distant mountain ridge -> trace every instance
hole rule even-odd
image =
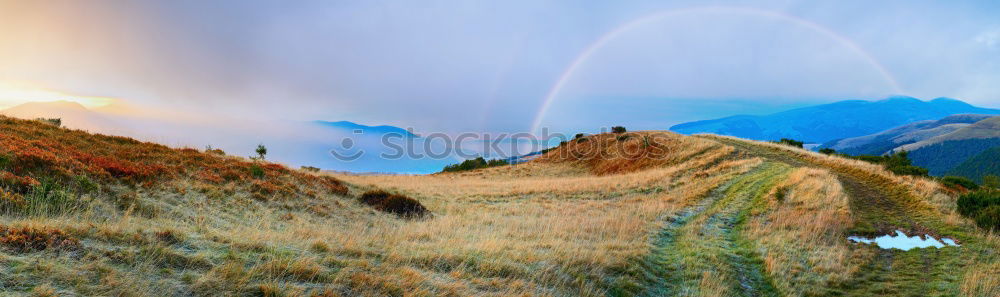
[[[397,133],[406,137],[420,137],[405,129],[398,127],[386,125],[374,126],[363,125],[348,121],[337,121],[335,122],[318,120],[313,122],[321,126],[352,130],[356,130],[361,131],[366,134],[375,135],[394,133]]]
[[[953,132],[996,115],[966,114],[948,116],[939,120],[933,120],[919,121],[869,135],[835,140],[823,144],[819,148],[831,148],[841,153],[852,155],[881,155],[889,152],[898,147],[922,141]]]
[[[977,107],[955,99],[947,98],[939,98],[927,101],[905,96],[895,96],[876,101],[850,100],[789,110],[768,115],[740,115],[717,119],[692,122],[675,125],[669,129],[682,134],[709,133],[759,140],[776,140],[782,138],[790,138],[804,141],[808,143],[823,143],[838,139],[869,135],[892,128],[919,121],[940,119],[950,115],[961,114],[1000,114],[1000,110]]]

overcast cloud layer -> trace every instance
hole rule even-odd
[[[846,99],[876,99],[897,93],[923,98],[954,97],[985,107],[1000,107],[1000,6],[996,1],[746,1],[304,1],[0,1],[0,80],[30,81],[79,94],[116,97],[149,106],[213,113],[231,117],[295,120],[341,120],[412,127],[419,131],[527,131],[554,85],[565,78],[541,124],[565,130],[586,129],[613,124],[664,129],[678,122],[743,113],[764,113],[812,103]],[[661,13],[608,39],[599,48],[590,46],[626,24]],[[590,49],[590,56],[581,60],[577,57]],[[577,62],[574,72],[564,75]]]

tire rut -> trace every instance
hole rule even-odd
[[[660,267],[657,283],[652,285],[640,296],[687,296],[699,294],[703,282],[725,280],[729,282],[720,284],[737,296],[770,296],[774,291],[774,287],[766,277],[752,250],[745,248],[738,242],[739,236],[737,231],[743,211],[756,196],[757,191],[748,191],[747,188],[756,189],[767,186],[768,181],[785,171],[775,169],[778,163],[765,163],[752,170],[731,179],[713,190],[701,200],[670,217],[664,219],[667,223],[656,237],[653,251],[654,267]]]

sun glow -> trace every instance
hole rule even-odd
[[[7,108],[21,104],[32,102],[43,102],[66,101],[78,103],[88,108],[93,108],[106,106],[116,101],[116,99],[107,97],[75,95],[42,87],[35,84],[20,82],[0,81],[0,108]]]

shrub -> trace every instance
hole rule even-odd
[[[982,178],[983,184],[982,182],[982,186],[989,188],[998,189],[1000,189],[1000,177],[999,177],[995,175],[987,175]]]
[[[61,118],[37,118],[36,120],[43,123],[52,125],[58,127],[60,127],[62,123]]]
[[[777,143],[796,147],[801,148],[803,148],[804,142],[795,140],[793,139],[786,138],[782,138],[778,141],[774,142]]]
[[[259,179],[261,179],[265,177],[265,173],[264,168],[257,164],[252,164],[250,167],[250,173],[252,177]]]
[[[626,128],[622,126],[615,126],[611,128],[613,134],[614,133],[623,133],[627,132]]]
[[[12,162],[13,162],[12,158],[13,157],[9,155],[4,153],[0,153],[0,170],[7,170],[11,169],[9,168]]]
[[[585,134],[583,133],[577,133],[574,137],[574,139],[579,139],[585,137]]]
[[[978,191],[967,193],[960,196],[956,203],[958,212],[963,215],[969,217],[976,217],[981,210],[994,205],[1000,205],[1000,191],[979,190],[981,191]]]
[[[888,167],[886,168],[895,174],[899,175],[920,176],[928,176],[929,172],[928,169],[921,167],[917,166],[907,165],[908,166]]]
[[[301,166],[301,170],[315,173],[320,171],[320,168],[315,167],[311,166]]]
[[[835,150],[831,148],[824,148],[819,150],[820,153],[828,155],[831,155],[836,153],[836,150]]]
[[[455,172],[479,169],[482,168],[494,167],[498,166],[509,165],[509,161],[502,159],[498,159],[486,160],[482,157],[477,157],[479,158],[466,160],[458,164],[448,165],[443,168],[442,172]]]
[[[883,165],[886,169],[898,175],[923,176],[928,176],[928,169],[921,167],[912,165],[912,161],[908,157],[908,151],[901,151],[899,152],[885,156],[862,155],[851,157],[855,159],[871,163]]]
[[[949,187],[954,187],[959,186],[967,190],[978,190],[979,186],[975,182],[970,179],[964,177],[956,176],[946,176],[941,179],[942,183]]]
[[[428,210],[416,200],[409,197],[397,194],[393,194],[383,190],[372,190],[362,194],[359,199],[364,204],[371,206],[375,209],[380,211],[392,213],[404,217],[419,217],[427,214]]]
[[[57,229],[26,227],[16,227],[0,226],[0,244],[8,249],[18,253],[22,253],[38,251],[55,248],[74,248],[79,246],[79,241],[61,230]]]
[[[23,177],[15,175],[12,173],[4,171],[0,171],[0,188],[6,188],[17,193],[21,193],[22,194],[30,192],[34,187],[40,184],[38,181],[33,178],[25,176]]]
[[[977,225],[985,229],[990,229],[995,231],[1000,230],[1000,205],[993,205],[981,210],[975,218]]]

